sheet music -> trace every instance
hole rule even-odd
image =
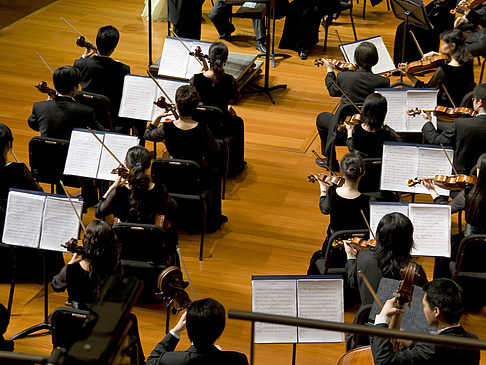
[[[195,58],[195,57],[189,55],[188,60],[185,78],[190,79],[192,78],[195,73],[200,73],[202,68],[202,66]],[[189,48],[191,49],[191,52],[195,52],[194,51],[198,45],[201,49],[203,54],[208,54],[211,43],[194,41],[190,44]],[[208,64],[209,64],[209,60],[206,60]]]
[[[437,90],[433,89],[410,89],[406,91],[406,98],[407,110],[416,108],[421,109],[434,109],[437,105]],[[407,132],[421,132],[422,128],[426,121],[421,115],[411,116],[407,116]],[[433,113],[432,118],[433,127],[437,127],[437,118]]]
[[[160,61],[160,65],[158,75],[186,79],[188,61],[189,57],[193,57],[188,54],[188,50],[175,38],[170,37],[166,37],[164,44]],[[185,42],[190,49],[191,43]]]
[[[406,192],[414,192],[416,188],[411,188],[407,186],[408,180],[416,176],[417,176],[418,161],[417,160],[417,149],[416,145],[409,145],[389,143],[384,143],[383,147],[383,151],[380,189],[384,190]]]
[[[65,244],[70,238],[77,238],[79,233],[79,228],[80,224],[76,215],[67,197],[65,198],[53,196],[47,196],[45,202],[43,214],[41,239],[39,247],[42,249],[68,252],[65,248],[61,247],[61,244]],[[73,203],[80,217],[82,217],[82,202],[80,199],[72,198]]]
[[[395,65],[387,49],[381,36],[378,36],[370,38],[364,39],[354,42],[346,43],[339,47],[346,61],[351,63],[356,64],[354,57],[354,53],[359,44],[366,41],[372,43],[376,46],[378,54],[378,63],[372,67],[372,72],[375,74],[385,73],[396,69]],[[345,56],[347,55],[349,59]]]
[[[278,315],[297,316],[296,290],[296,280],[252,280],[252,311],[256,312],[273,314]],[[255,322],[255,343],[297,343],[297,327]]]
[[[406,94],[399,89],[375,89],[375,92],[380,93],[387,101],[387,113],[385,119],[386,124],[398,132],[407,132],[407,115]]]
[[[43,195],[11,190],[9,193],[2,241],[7,244],[37,248],[39,244],[39,239],[41,231],[41,225],[45,196]]]
[[[411,204],[409,206],[409,217],[414,226],[414,247],[412,251],[412,255],[423,256],[436,256],[450,257],[451,214],[451,207],[448,205],[426,204]]]
[[[301,279],[297,281],[297,292],[298,314],[298,318],[305,318],[340,322],[344,322],[343,285],[342,279],[337,280],[325,279],[320,280],[312,279]],[[299,343],[306,342],[340,342],[344,341],[344,334],[339,332],[321,330],[299,327],[298,332]]]
[[[64,174],[85,177],[96,178],[97,174],[102,146],[88,130],[76,129],[72,132],[64,170]],[[104,136],[104,132],[94,131],[94,132],[103,142]]]
[[[440,147],[436,148],[430,147],[418,147],[418,162],[417,177],[433,177],[436,175],[451,175],[452,167],[443,151]],[[412,189],[416,189],[417,193],[429,194],[428,191],[423,184],[418,184]],[[436,190],[440,195],[449,196],[450,192],[449,190],[443,189],[436,186]],[[446,149],[447,154],[453,163],[453,149]]]
[[[124,83],[122,97],[119,112],[120,117],[144,120],[152,120],[153,109],[157,108],[153,103],[156,99],[156,89],[157,87],[150,77],[146,77],[130,75],[126,75],[124,79]]]
[[[404,214],[406,216],[408,216],[409,208],[407,203],[388,203],[370,202],[370,226],[374,234],[376,235],[376,230],[379,223],[382,218],[387,214],[396,212]]]
[[[138,145],[138,138],[135,136],[126,135],[115,133],[106,133],[104,137],[104,143],[118,159],[120,162],[124,163],[127,151],[132,147]],[[110,173],[115,168],[120,164],[113,158],[106,148],[102,147],[97,178],[104,180],[115,181],[118,175]],[[100,146],[102,145],[98,142]]]

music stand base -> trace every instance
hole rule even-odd
[[[288,85],[284,84],[278,85],[270,87],[266,87],[255,84],[254,83],[250,83],[250,85],[255,89],[253,90],[242,90],[242,94],[260,94],[265,93],[269,97],[273,104],[275,104],[275,100],[272,95],[271,91],[279,89],[286,89]]]
[[[284,59],[292,57],[292,56],[287,54],[281,53],[270,53],[270,57],[272,62],[272,67],[275,68],[276,66],[276,59],[277,57],[284,58]],[[266,55],[265,53],[261,53],[256,56],[258,57],[265,57]]]
[[[46,330],[47,332],[42,334],[42,335],[46,334],[50,334],[52,329],[51,324],[47,322],[42,322],[42,323],[35,325],[20,332],[11,337],[10,340],[15,340],[23,338],[28,336],[34,333],[39,331]]]
[[[403,86],[407,88],[413,88],[413,85],[412,85],[401,80],[399,81],[398,81],[390,85],[390,88],[393,88],[399,86]]]

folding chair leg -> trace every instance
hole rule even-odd
[[[458,223],[459,233],[462,232],[462,210],[458,212]]]
[[[227,143],[226,148],[226,161],[225,172],[223,180],[222,195],[222,200],[225,200],[225,196],[227,180],[229,164],[229,146]]]
[[[329,24],[328,22],[331,15],[330,15],[328,15],[328,17],[325,21],[325,26],[324,24],[325,32],[325,36],[323,49],[324,53],[327,49],[328,32]]]
[[[480,76],[479,83],[480,85],[482,82],[484,71],[485,66],[486,62],[486,58],[485,58],[482,63]]]
[[[365,20],[366,3],[366,0],[363,0],[363,10],[362,19]]]
[[[350,10],[350,19],[352,26],[353,33],[355,41],[357,41],[358,40],[356,31],[355,27],[353,14],[352,11],[352,7]]]
[[[204,199],[202,199],[203,217],[202,222],[201,233],[200,250],[199,257],[199,261],[203,261],[203,252],[204,240],[206,225],[207,212],[207,208],[206,203]]]
[[[386,0],[387,6],[387,10],[390,11],[391,10],[390,5],[390,4],[389,0]]]

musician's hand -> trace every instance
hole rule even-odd
[[[184,312],[176,325],[172,330],[173,332],[179,336],[186,328],[186,318],[187,312]]]
[[[413,341],[409,340],[402,339],[398,339],[397,342],[402,346],[405,348],[409,348],[413,343]]]
[[[398,66],[398,68],[406,68],[408,64],[408,62],[402,62],[404,63],[399,63]]]
[[[354,129],[355,125],[351,125],[346,123],[343,124],[345,125],[347,132],[347,136],[348,138],[352,137],[352,133]]]
[[[334,65],[331,64],[328,60],[324,59],[323,61],[324,65],[327,69],[328,74],[330,72],[334,72],[335,68]]]
[[[457,18],[454,23],[454,28],[457,28],[463,24],[467,23],[468,21],[468,19],[464,16]]]
[[[217,344],[213,345],[220,351],[222,351],[222,347],[219,345],[215,345]]]
[[[55,96],[48,95],[47,100],[54,100],[55,98]]]
[[[350,245],[345,241],[344,242],[344,247],[347,257],[348,260],[352,259],[356,259],[358,251],[358,250]]]
[[[428,122],[431,122],[432,118],[431,114],[430,112],[426,112],[422,111],[420,115]]]
[[[401,311],[403,312],[403,310],[400,310],[395,307],[397,300],[396,298],[393,298],[386,301],[382,309],[381,310],[380,315],[390,317],[397,313]]]
[[[77,263],[78,262],[82,260],[83,259],[82,256],[78,255],[78,253],[74,253],[72,257],[71,256],[71,260],[68,263],[68,265]]]
[[[235,111],[230,104],[229,106],[228,104],[228,111],[231,116],[235,116],[237,115]]]
[[[425,60],[430,58],[434,56],[438,56],[442,54],[439,53],[434,51],[430,51],[432,52],[429,52],[423,55],[423,57],[421,58]]]
[[[422,181],[424,186],[428,191],[432,198],[433,199],[435,199],[440,196],[439,195],[435,189],[435,186],[433,181],[431,180],[425,179]]]
[[[82,56],[82,58],[89,58],[95,54],[95,51],[94,51],[90,49],[86,48]]]

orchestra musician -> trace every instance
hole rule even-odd
[[[334,97],[342,97],[340,105],[335,114],[327,112],[320,113],[316,120],[317,129],[321,140],[321,152],[327,158],[327,163],[333,171],[339,171],[339,165],[336,159],[335,146],[337,135],[336,127],[345,117],[356,113],[353,103],[359,105],[363,103],[365,99],[369,94],[373,93],[375,88],[384,88],[389,87],[390,83],[389,79],[385,77],[373,74],[371,68],[378,63],[378,53],[375,45],[369,42],[363,42],[356,48],[354,56],[358,70],[353,72],[349,71],[341,72],[336,77],[334,68],[329,62],[325,61],[327,72],[325,82],[330,95]],[[324,168],[317,158],[315,163]],[[341,89],[347,96],[342,95]]]
[[[414,83],[414,87],[421,88],[438,88],[437,105],[446,106],[460,106],[461,102],[465,95],[473,90],[475,86],[473,64],[473,58],[465,46],[465,38],[462,32],[457,29],[452,29],[444,32],[440,36],[441,44],[439,53],[432,51],[424,55],[423,60],[438,55],[445,55],[449,57],[450,61],[439,66],[434,74],[426,84],[414,76],[406,73],[407,77]],[[444,86],[452,99],[451,101],[444,89]]]
[[[153,141],[164,141],[170,156],[177,159],[192,160],[199,164],[203,171],[203,186],[211,191],[211,202],[208,208],[208,219],[207,230],[211,231],[219,229],[221,225],[229,220],[221,212],[221,178],[218,170],[217,155],[219,151],[219,147],[206,124],[195,121],[193,117],[200,100],[199,94],[194,86],[190,85],[183,85],[177,89],[175,98],[177,114],[180,116],[175,122],[169,121],[164,122],[159,126],[163,119],[172,113],[170,112],[163,112],[158,116],[149,124],[145,133],[145,139]]]
[[[164,185],[162,184],[155,185],[147,173],[151,165],[153,154],[141,146],[133,146],[126,152],[125,164],[128,169],[125,176],[118,176],[116,180],[110,187],[95,207],[95,215],[98,219],[102,219],[111,214],[114,214],[118,221],[124,222],[148,224],[156,224],[162,227],[168,227],[171,221],[175,221],[175,214],[177,207],[176,203],[169,195]]]
[[[398,340],[403,347],[398,352],[394,352],[390,339],[379,337],[373,337],[371,343],[374,365],[404,364],[453,364],[478,365],[480,361],[480,351],[449,346],[443,346],[427,343],[414,343],[410,341]],[[437,328],[437,334],[477,339],[476,335],[465,330],[459,323],[464,310],[462,290],[458,284],[448,279],[435,279],[424,286],[425,293],[422,301],[424,314],[429,325]],[[375,327],[388,327],[391,318],[398,310],[395,306],[397,299],[393,298],[385,303],[379,315],[375,319]]]
[[[222,137],[231,137],[228,171],[228,177],[236,176],[244,170],[246,163],[244,160],[244,123],[242,118],[237,116],[230,104],[237,101],[240,95],[235,78],[232,75],[225,73],[224,66],[228,58],[228,48],[223,42],[217,42],[212,44],[209,50],[209,69],[194,75],[189,82],[195,87],[199,94],[202,104],[219,107],[223,112],[224,118],[222,128]],[[217,131],[212,130],[213,134],[217,135]]]
[[[476,86],[473,92],[473,108],[479,114],[473,118],[458,118],[451,124],[451,129],[445,130],[440,133],[436,130],[432,123],[430,114],[422,113],[422,115],[427,121],[422,128],[422,132],[428,143],[438,145],[442,144],[448,146],[452,146],[454,150],[454,166],[458,174],[468,173],[475,164],[479,156],[485,152],[486,140],[486,84],[481,84]]]
[[[225,364],[244,365],[248,365],[248,360],[245,354],[232,351],[224,351],[218,346],[214,344],[224,331],[226,319],[224,306],[214,299],[210,298],[193,301],[185,314],[183,314],[175,327],[169,331],[163,339],[159,342],[151,353],[147,360],[147,365],[174,365],[199,364],[208,364],[221,365]],[[187,334],[192,344],[186,351],[174,351],[180,339],[181,333],[187,329]]]
[[[201,28],[202,6],[205,0],[168,0],[168,19],[170,23],[172,23],[174,32],[181,38],[186,38],[200,40],[201,36]]]
[[[464,16],[459,17],[455,20],[454,27],[461,29],[465,28],[469,31],[472,26],[472,32],[466,33],[466,42],[465,42],[467,50],[475,57],[484,55],[486,51],[486,5],[482,4],[472,9],[468,5],[466,0],[460,0],[457,6],[464,11]],[[478,26],[482,27],[478,30],[477,30]]]

